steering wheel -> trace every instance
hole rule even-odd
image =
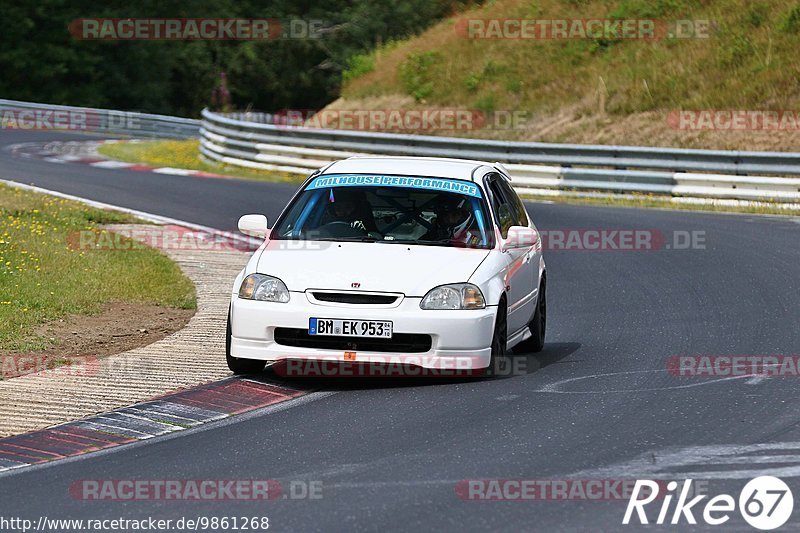
[[[361,237],[368,235],[367,231],[358,227],[354,227],[349,223],[345,221],[334,221],[325,224],[317,228],[317,231],[324,236],[336,238]]]

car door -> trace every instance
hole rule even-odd
[[[508,265],[505,277],[505,283],[508,302],[508,331],[511,336],[529,324],[535,310],[536,285],[538,262],[534,245],[529,245],[523,247],[510,249],[504,253],[507,257]],[[490,192],[495,221],[500,229],[502,238],[506,240],[509,226],[528,226],[529,222],[524,206],[505,178],[499,174],[492,174],[489,178],[488,187]]]

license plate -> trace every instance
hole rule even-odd
[[[311,318],[309,325],[309,335],[363,337],[392,338],[392,321],[386,321],[362,320],[340,319]]]

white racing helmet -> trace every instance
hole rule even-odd
[[[452,196],[448,195],[437,208],[437,215],[439,218],[439,223],[448,230],[451,235],[456,235],[470,226],[474,220],[474,214],[470,208],[469,201],[466,197],[454,195]],[[447,223],[442,219],[444,214],[455,212],[459,214],[455,222]]]

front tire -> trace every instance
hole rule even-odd
[[[537,307],[533,318],[529,325],[532,335],[525,343],[524,349],[529,352],[537,353],[543,350],[545,342],[547,312],[546,299],[546,280],[542,279],[537,300]]]
[[[502,299],[498,306],[493,336],[491,346],[491,353],[490,364],[488,369],[487,375],[492,376],[496,375],[499,369],[499,365],[505,360],[507,353],[507,309],[505,301]]]
[[[229,368],[235,375],[252,374],[259,373],[263,371],[266,365],[266,361],[245,359],[233,357],[230,352],[231,350],[231,339],[232,335],[231,320],[231,313],[229,309],[226,330],[226,360]]]

